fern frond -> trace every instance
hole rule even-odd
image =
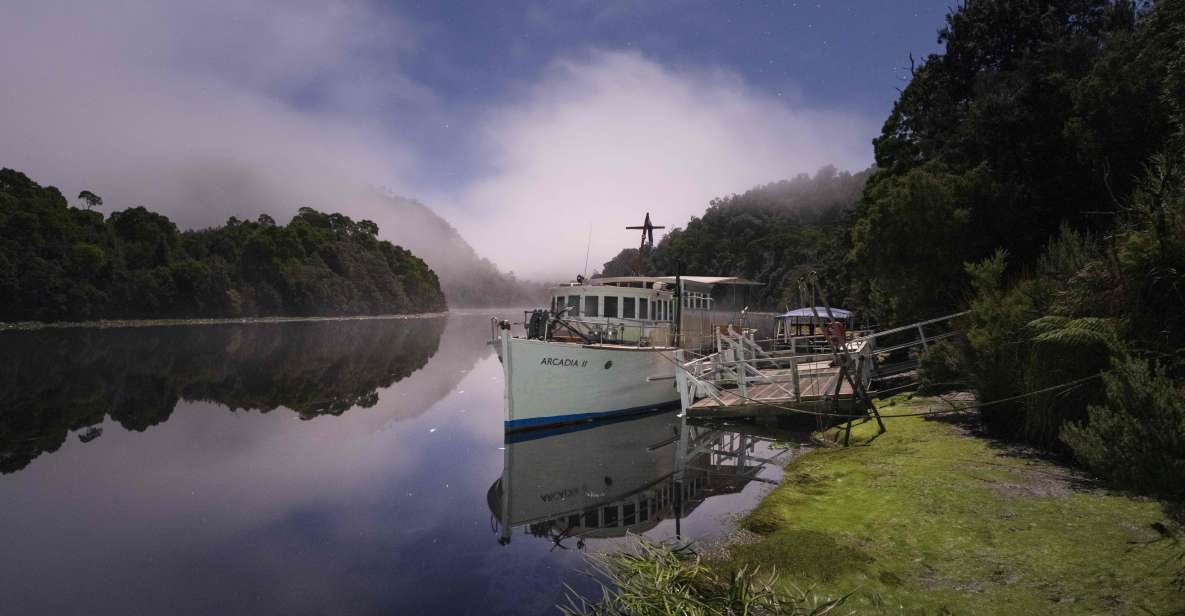
[[[1033,338],[1034,342],[1080,347],[1101,345],[1111,347],[1118,343],[1116,324],[1110,319],[1096,317],[1086,317],[1075,319],[1057,316],[1047,316],[1033,321],[1028,325],[1036,334]]]

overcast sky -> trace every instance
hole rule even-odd
[[[218,225],[231,215],[251,218],[264,211],[284,220],[303,204],[398,226],[355,188],[376,185],[423,201],[449,220],[482,255],[523,277],[568,278],[582,270],[590,230],[593,268],[637,240],[622,228],[650,212],[658,225],[677,226],[703,211],[711,198],[831,165],[859,170],[871,164],[871,143],[906,76],[910,53],[919,58],[937,49],[936,34],[950,2],[914,0],[843,2],[365,2],[289,0],[206,0],[202,2],[7,0],[0,2],[0,166],[14,167],[72,196],[85,187],[104,196],[107,210],[142,205],[165,212],[184,227]]]

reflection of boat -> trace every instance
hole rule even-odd
[[[671,412],[624,420],[596,423],[571,430],[546,433],[507,434],[503,473],[487,491],[488,504],[500,530],[500,542],[510,542],[512,528],[523,526],[528,534],[559,542],[572,537],[582,546],[585,539],[613,537],[648,531],[664,519],[681,519],[712,495],[740,492],[770,460],[754,457],[754,445],[762,439],[688,424]]]

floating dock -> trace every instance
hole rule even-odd
[[[728,328],[718,333],[718,353],[687,361],[685,356],[680,358],[683,369],[678,371],[677,378],[684,410],[692,417],[712,418],[749,417],[786,414],[790,408],[812,414],[832,414],[845,415],[862,412],[861,393],[866,390],[871,378],[871,342],[858,339],[845,343],[843,353],[799,353],[797,348],[781,349],[764,348],[752,339],[751,334]]]
[[[964,312],[884,331],[849,334],[839,341],[828,341],[825,336],[803,336],[780,340],[755,341],[752,330],[738,330],[731,325],[716,332],[717,352],[693,359],[686,351],[677,352],[676,358],[682,368],[676,374],[682,408],[689,417],[708,418],[739,418],[798,414],[843,420],[865,415],[875,417],[873,382],[877,377],[899,372],[903,355],[915,367],[917,351],[924,350],[931,342],[953,335],[948,323]],[[944,331],[927,335],[926,326],[940,326]],[[878,341],[886,344],[878,349]]]

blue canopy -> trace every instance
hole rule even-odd
[[[791,310],[779,316],[778,318],[813,318],[816,312],[821,319],[828,319],[828,312],[826,307],[815,307],[813,313],[810,307]],[[846,319],[851,318],[855,313],[841,308],[831,308],[830,311],[833,316],[840,319]]]

